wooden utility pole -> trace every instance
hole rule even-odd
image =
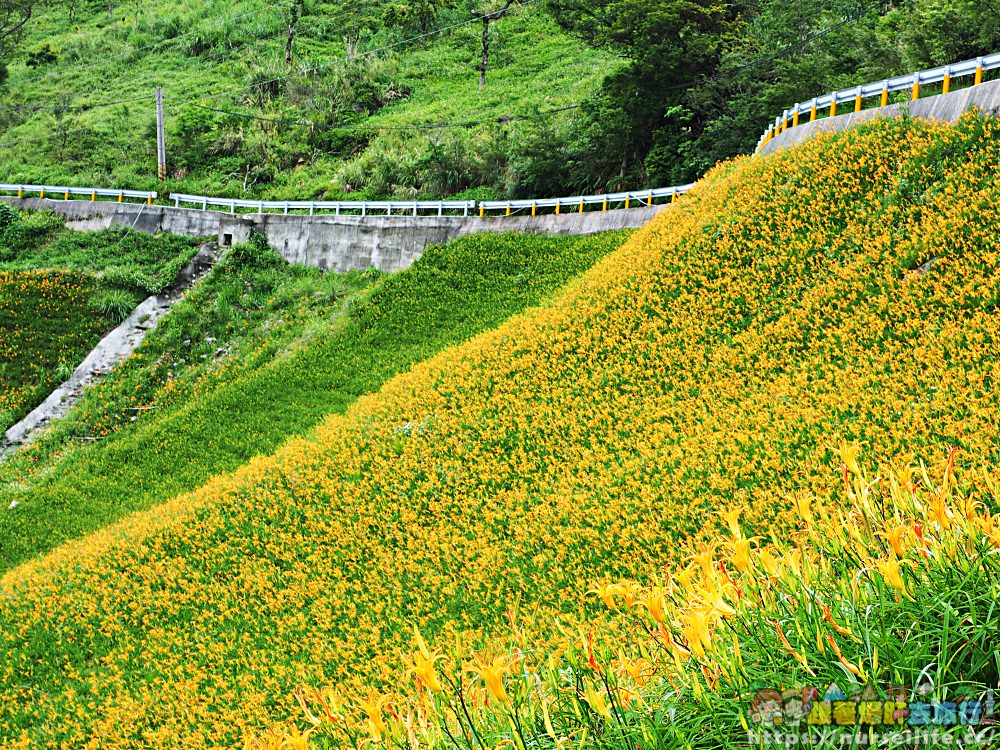
[[[167,170],[164,123],[164,114],[162,89],[158,87],[156,91],[157,140],[158,179],[163,182],[167,177]]]
[[[491,13],[485,12],[480,16],[483,25],[482,44],[482,59],[479,68],[480,72],[479,89],[484,88],[486,83],[486,76],[488,67],[489,49],[489,27],[491,22],[499,20],[505,16],[514,4],[515,0],[506,0],[504,6],[500,9]]]

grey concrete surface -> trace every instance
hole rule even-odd
[[[50,210],[64,218],[68,227],[82,231],[103,229],[113,225],[130,227],[146,233],[166,232],[195,237],[216,237],[221,246],[245,241],[254,229],[265,233],[272,247],[291,261],[337,271],[360,270],[373,266],[387,273],[404,269],[421,256],[426,245],[447,242],[462,236],[482,232],[520,232],[553,235],[582,235],[612,230],[638,228],[648,222],[663,206],[556,215],[496,217],[374,217],[318,215],[248,214],[231,214],[165,206],[74,200],[66,201],[32,198],[0,197],[10,205],[37,210]]]
[[[975,107],[990,115],[1000,115],[1000,79],[972,87],[909,102],[890,105],[886,107],[849,113],[802,124],[777,135],[760,150],[762,156],[805,140],[819,133],[844,130],[875,118],[900,116],[906,112],[915,118],[952,122],[960,118],[963,113]]]

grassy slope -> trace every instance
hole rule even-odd
[[[533,304],[617,246],[625,236],[619,233],[581,238],[499,235],[473,237],[431,249],[408,271],[382,280],[360,300],[334,295],[334,304],[322,304],[337,277],[245,257],[228,260],[181,304],[124,367],[96,389],[52,436],[0,469],[0,501],[5,507],[15,498],[20,504],[16,513],[0,514],[0,569],[5,569],[122,516],[197,487],[215,473],[233,470],[255,455],[270,453],[287,437],[306,431],[329,413],[342,411],[360,395],[376,389],[392,375],[503,320]],[[218,309],[235,305],[256,310],[235,331]],[[365,283],[355,274],[338,283],[356,291]],[[102,437],[101,444],[72,448],[74,440]],[[117,429],[137,414],[144,415],[128,430]],[[203,355],[210,358],[211,366],[191,368]],[[216,348],[233,349],[217,359]]]
[[[285,77],[283,21],[274,6],[251,0],[215,4],[207,10],[199,3],[178,3],[168,9],[126,7],[111,22],[99,5],[71,20],[65,5],[51,6],[39,12],[23,48],[28,52],[46,43],[58,52],[59,61],[39,68],[11,65],[10,80],[0,102],[18,106],[64,104],[67,90],[74,104],[131,99],[163,86],[168,107],[168,131],[182,118],[207,113],[174,104],[223,92],[199,103],[241,111],[251,70],[263,70],[262,79]],[[303,67],[318,66],[322,75],[341,67],[345,37],[361,35],[360,51],[383,49],[400,87],[410,89],[412,94],[353,126],[394,126],[470,120],[494,120],[498,117],[579,102],[596,87],[615,62],[610,56],[587,48],[563,34],[538,5],[527,7],[495,25],[489,86],[480,92],[476,67],[481,29],[464,14],[444,14],[434,28],[457,27],[445,34],[433,34],[417,43],[400,44],[407,36],[380,29],[358,31],[359,21],[378,17],[359,7],[337,2],[314,2],[297,35],[297,62]],[[25,120],[0,137],[0,173],[11,180],[66,184],[107,184],[157,188],[151,101],[65,114],[60,122],[51,111],[24,114]],[[320,153],[305,153],[305,163],[255,192],[283,198],[316,196],[343,187],[334,177],[345,159]],[[240,195],[241,177],[227,178],[231,164],[216,153],[182,182],[172,182],[167,189]],[[415,158],[447,132],[388,133],[389,147]],[[302,129],[268,127],[243,121],[243,130],[265,129],[263,138],[292,146],[302,141]],[[104,62],[109,58],[128,70],[128,76],[108,76]],[[189,52],[198,39],[212,46],[198,56]],[[65,129],[75,132],[64,145],[59,134]],[[296,116],[316,118],[307,108]],[[248,17],[224,23],[237,13]]]
[[[552,612],[577,610],[586,582],[602,575],[643,575],[680,556],[679,540],[714,533],[713,518],[721,508],[741,507],[748,529],[785,527],[789,491],[810,489],[826,496],[830,486],[825,446],[843,439],[863,441],[874,456],[937,455],[956,443],[979,463],[996,463],[998,427],[993,347],[997,339],[997,123],[968,119],[959,127],[890,121],[819,139],[770,158],[727,163],[554,301],[413,369],[301,439],[192,495],[131,519],[4,577],[1,728],[28,741],[99,737],[106,746],[236,743],[248,727],[292,714],[291,691],[302,682],[389,676],[399,668],[393,649],[409,641],[412,622],[434,635],[450,628],[493,631],[517,605],[530,632],[547,632]],[[911,272],[932,257],[939,260],[926,275]]]
[[[131,235],[123,230],[77,233],[65,229],[57,217],[47,214],[3,214],[13,222],[0,229],[0,433],[37,405],[60,382],[66,379],[83,357],[148,293],[162,290],[174,280],[179,270],[196,251],[197,243],[193,240],[162,236]]]

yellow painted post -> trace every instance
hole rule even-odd
[[[648,195],[647,204],[647,206],[652,206],[653,204],[653,196],[651,190]]]
[[[608,210],[608,201],[606,197],[603,199],[602,206],[602,211],[605,212]]]
[[[792,124],[793,129],[799,125],[799,117],[800,117],[798,105],[796,105],[796,109],[794,110]]]
[[[837,104],[836,99],[834,96],[831,101],[830,110],[830,117],[836,116],[836,110]]]
[[[559,201],[557,201],[555,208],[555,214],[558,215],[560,214],[561,205]]]
[[[919,99],[920,93],[920,81],[919,74],[915,74],[913,83],[912,90],[911,100],[915,100]]]
[[[484,218],[485,214],[485,207],[481,202],[480,207],[479,215],[481,219]]]
[[[630,206],[630,197],[628,196],[626,196],[625,203],[625,207],[627,210]]]
[[[810,113],[810,122],[816,121],[818,115],[816,100],[814,99],[811,104]]]
[[[862,100],[861,89],[859,88],[856,93],[855,100],[855,104],[854,111],[859,113],[862,109]]]
[[[983,80],[983,69],[982,58],[977,59],[974,81],[974,85],[980,85]]]
[[[23,198],[23,189],[19,187],[18,192],[18,197],[19,199]]]
[[[579,213],[583,213],[584,211],[584,201],[581,200],[579,204]]]
[[[40,199],[44,199],[45,195],[45,191],[43,188],[40,192]]]
[[[121,203],[123,202],[123,193],[120,193],[118,197],[118,202]]]
[[[148,205],[152,205],[152,195],[148,195],[147,198],[147,203]]]
[[[69,196],[70,194],[68,190],[64,192],[64,200],[67,201],[69,200]]]
[[[533,203],[532,205],[531,212],[532,217],[535,217],[537,214],[537,205]]]
[[[783,112],[779,128],[779,133],[783,133],[787,128],[787,111]]]
[[[91,202],[95,202],[96,200],[96,191],[92,191],[91,196]]]
[[[671,203],[676,202],[678,193],[675,190],[675,192],[671,194]]]
[[[506,208],[506,216],[510,216],[512,211],[511,206],[509,203]]]
[[[880,107],[886,107],[888,104],[889,91],[888,88],[888,82],[883,82],[883,88],[881,94]]]
[[[950,69],[946,69],[942,84],[942,93],[946,94],[950,92],[950,86],[951,80]]]

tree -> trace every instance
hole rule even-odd
[[[592,46],[609,49],[630,62],[607,77],[600,90],[583,108],[577,124],[571,168],[573,189],[588,190],[618,189],[646,183],[648,176],[646,158],[655,145],[674,154],[676,163],[683,163],[675,155],[697,136],[704,124],[689,108],[686,97],[693,85],[715,74],[727,40],[738,30],[745,7],[738,3],[721,0],[550,0],[550,6],[560,25]],[[678,182],[694,176],[681,169],[669,176]]]
[[[33,0],[0,0],[0,65],[4,61],[20,39],[20,34],[31,17],[33,9]]]

